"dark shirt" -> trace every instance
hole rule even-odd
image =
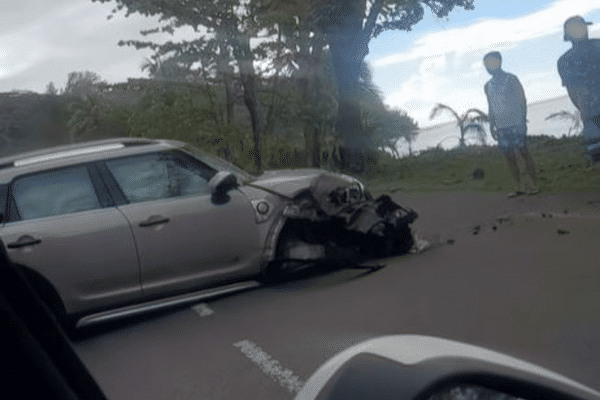
[[[590,39],[569,50],[559,58],[557,65],[559,74],[563,85],[573,92],[577,101],[575,105],[580,109],[584,118],[592,115],[596,115],[600,113],[600,39]]]

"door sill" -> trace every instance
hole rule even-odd
[[[124,318],[140,314],[195,302],[204,299],[250,289],[255,288],[261,285],[258,281],[245,281],[237,283],[219,287],[194,292],[185,294],[128,306],[92,314],[79,319],[76,325],[77,329],[97,324]]]

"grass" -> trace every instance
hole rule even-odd
[[[361,178],[372,191],[377,193],[398,191],[411,192],[464,191],[491,192],[506,192],[513,190],[508,169],[505,161],[495,146],[470,146],[463,149],[444,150],[437,148],[427,150],[415,156],[398,159],[383,155],[377,165],[370,165]],[[529,149],[536,166],[537,184],[544,193],[573,192],[593,192],[600,190],[600,168],[593,165],[586,152],[583,136],[557,138],[548,136],[529,136]],[[480,167],[484,172],[483,179],[473,179],[473,171]]]

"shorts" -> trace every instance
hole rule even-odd
[[[514,127],[503,128],[497,129],[498,143],[498,147],[500,151],[520,150],[526,148],[526,140],[527,126],[512,126]]]
[[[586,143],[587,151],[589,155],[594,162],[600,162],[600,114],[593,117],[584,120],[584,134],[586,139]]]

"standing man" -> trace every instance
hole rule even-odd
[[[527,109],[526,100],[523,88],[518,78],[514,75],[503,71],[501,67],[502,58],[499,52],[490,52],[484,56],[484,65],[492,77],[483,87],[488,101],[490,130],[493,138],[498,141],[498,148],[506,159],[514,185],[514,190],[508,194],[508,197],[515,197],[523,194],[534,195],[540,192],[535,183],[535,166],[527,148],[526,139],[527,127],[526,123]],[[521,154],[525,164],[525,171],[526,189],[522,190],[520,182],[520,173],[516,155]]]
[[[580,112],[584,127],[587,150],[593,161],[600,162],[600,40],[588,38],[588,26],[592,24],[586,21],[580,16],[574,16],[567,19],[564,24],[564,40],[571,42],[572,48],[560,57],[558,61],[558,71],[562,81],[562,85],[566,87],[570,99]]]

